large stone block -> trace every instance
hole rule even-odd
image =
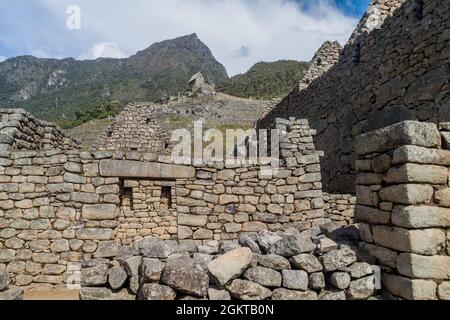
[[[424,228],[443,227],[445,228],[450,227],[450,208],[443,208],[435,206],[397,206],[393,208],[392,217],[392,222],[394,225],[406,228]]]
[[[450,257],[446,256],[424,256],[415,254],[403,253],[405,254],[400,254],[397,260],[397,268],[400,274],[411,278],[432,279],[439,279],[446,280],[450,279]]]
[[[450,166],[450,151],[444,150],[424,148],[425,147],[412,146],[408,145],[399,148],[395,150],[393,158],[393,164],[411,163],[426,164],[437,165]]]
[[[181,292],[197,296],[204,297],[208,295],[209,280],[208,275],[201,270],[194,268],[192,260],[188,259],[181,259],[174,261],[169,261],[163,273],[161,280],[163,283]]]
[[[237,279],[232,282],[227,288],[231,295],[236,298],[240,300],[265,300],[271,296],[272,292],[266,288],[256,283],[248,281]]]
[[[227,253],[212,261],[208,265],[208,269],[212,278],[215,283],[221,287],[225,286],[228,283],[232,280],[240,276],[250,265],[252,261],[252,251],[248,248],[240,248]]]
[[[388,171],[388,173],[384,176],[384,180],[388,183],[392,184],[397,183],[419,183],[442,184],[446,184],[448,179],[448,170],[446,167],[431,165],[423,165],[408,163],[398,167],[392,168]]]
[[[436,124],[411,121],[406,121],[361,135],[356,138],[355,150],[358,154],[363,155],[378,152],[382,152],[406,145],[412,145],[433,148],[437,148],[441,146],[441,137]]]
[[[381,189],[379,193],[380,198],[384,201],[402,204],[425,204],[430,203],[433,196],[434,191],[432,185],[410,184],[402,184],[388,187]]]
[[[112,204],[98,204],[96,205],[84,205],[82,209],[82,218],[88,220],[111,220],[116,218],[118,214],[118,209],[116,205]]]
[[[136,178],[149,178],[172,179],[187,179],[195,177],[195,169],[192,167],[181,166],[158,163],[147,163],[135,161],[117,160],[102,160],[100,163],[100,175],[104,177],[113,177]]]
[[[436,292],[437,286],[434,281],[417,279],[411,279],[399,276],[385,274],[382,278],[383,287],[392,294],[408,300],[436,300]]]
[[[372,224],[389,224],[390,222],[390,216],[391,216],[390,212],[384,211],[371,207],[364,206],[360,205],[359,205],[357,206],[356,207],[355,216],[356,220],[369,223]]]
[[[180,214],[178,214],[178,224],[180,225],[194,227],[204,227],[207,223],[208,217],[204,215],[181,214]]]
[[[372,227],[374,242],[385,247],[404,252],[414,253],[428,255],[432,255],[436,254],[441,250],[445,243],[445,234],[439,229],[409,230],[395,227],[379,226],[374,226]]]
[[[434,198],[437,204],[438,204],[441,206],[450,208],[450,188],[446,188],[436,191]]]
[[[112,229],[100,228],[82,228],[84,229],[77,230],[76,234],[79,239],[84,240],[110,240],[114,239],[114,232]]]

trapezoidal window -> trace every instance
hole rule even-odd
[[[171,187],[162,187],[161,194],[161,204],[160,208],[163,210],[173,209],[172,208],[172,191]]]
[[[131,188],[124,188],[124,186],[121,190],[120,200],[122,209],[134,210],[133,209],[133,189]]]

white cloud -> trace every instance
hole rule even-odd
[[[77,56],[89,50],[92,58],[104,55],[122,57],[127,53],[131,54],[147,47],[152,43],[196,32],[200,39],[208,45],[217,59],[224,64],[231,75],[247,71],[254,63],[262,60],[271,61],[282,59],[309,60],[324,41],[335,40],[345,43],[358,22],[356,18],[345,15],[334,6],[330,0],[315,0],[307,12],[291,0],[217,0],[213,1],[201,0],[134,0],[132,6],[128,1],[112,0],[78,0],[77,4],[81,7],[81,31],[73,31],[60,37],[66,37],[65,47],[73,47],[78,43],[78,51],[70,54]],[[72,4],[72,0],[38,0],[56,19],[61,20],[61,25],[65,26],[65,14],[67,6]],[[98,43],[93,48],[85,47],[87,43]],[[250,48],[245,52],[241,52],[242,48]],[[53,50],[58,51],[60,45]],[[102,46],[100,42],[108,44]]]
[[[113,42],[102,42],[94,45],[88,52],[88,53],[80,56],[80,59],[84,60],[85,59],[92,59],[94,60],[100,58],[124,58],[128,56],[127,54],[123,52],[118,44]]]
[[[1,55],[0,56],[0,62],[2,62],[6,60],[6,57],[5,57]]]

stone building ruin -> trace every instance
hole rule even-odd
[[[450,24],[449,1],[425,1],[375,0],[342,53],[337,44],[327,43],[328,53],[323,59],[318,54],[312,67],[324,66],[324,60],[337,61],[314,71],[281,102],[257,123],[257,128],[277,128],[281,131],[280,170],[271,171],[270,162],[232,166],[221,162],[193,166],[173,165],[167,155],[171,150],[166,133],[150,117],[159,106],[129,105],[91,150],[80,150],[78,144],[53,125],[37,120],[23,110],[2,110],[0,126],[0,299],[19,296],[22,289],[65,288],[72,278],[74,267],[81,271],[81,299],[174,299],[190,298],[229,299],[346,300],[383,299],[450,300],[450,131],[449,104]],[[377,269],[381,274],[381,287],[374,287]]]

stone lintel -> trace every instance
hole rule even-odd
[[[137,178],[167,179],[187,179],[195,177],[195,169],[191,167],[157,163],[146,163],[137,161],[119,160],[102,160],[100,163],[100,175],[104,177],[114,177]]]

